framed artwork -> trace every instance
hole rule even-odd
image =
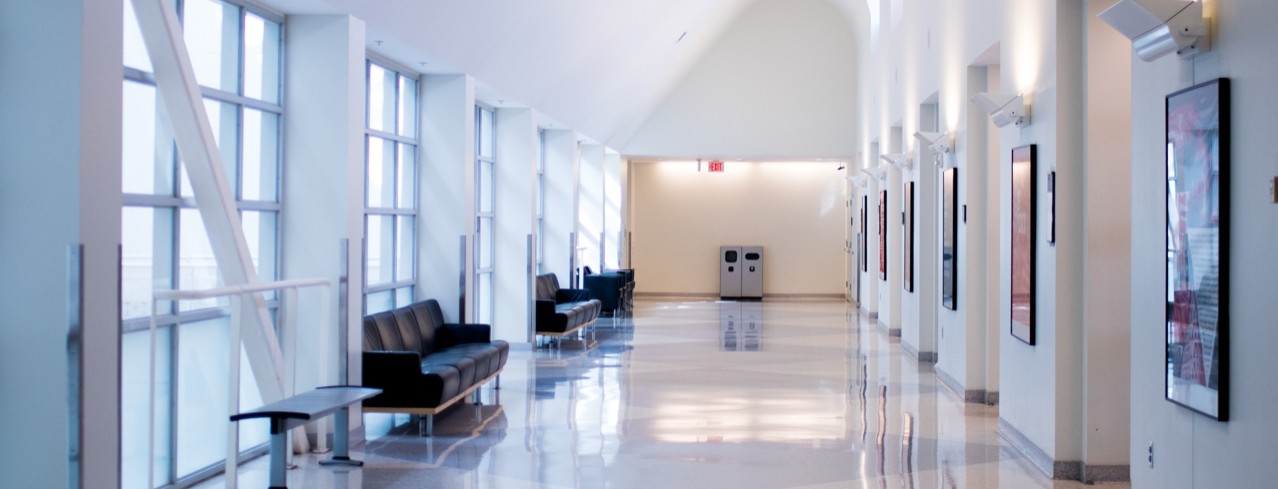
[[[951,310],[957,310],[957,294],[958,272],[957,268],[958,236],[958,168],[951,168],[944,171],[942,175],[942,284],[942,306]]]
[[[903,195],[904,199],[903,225],[904,229],[903,268],[903,279],[904,289],[908,292],[914,292],[914,262],[913,258],[914,252],[914,200],[915,182],[910,181],[905,184]]]
[[[1011,335],[1031,345],[1035,345],[1034,305],[1035,257],[1034,242],[1036,235],[1035,179],[1036,145],[1029,145],[1013,149],[1011,161],[1011,262],[1009,282],[1011,286]]]
[[[886,281],[888,277],[887,264],[887,190],[881,190],[879,197],[879,227],[878,231],[879,245],[879,267],[882,280]]]
[[[863,201],[861,206],[860,247],[860,252],[861,268],[863,272],[868,272],[868,258],[866,255],[868,248],[868,196],[862,196]]]
[[[1228,381],[1228,314],[1229,158],[1229,81],[1219,78],[1172,94],[1166,97],[1167,198],[1166,327],[1165,335],[1166,355],[1166,399],[1221,421],[1227,420]]]

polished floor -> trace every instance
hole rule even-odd
[[[408,416],[365,415],[368,442],[353,449],[353,457],[367,462],[360,470],[319,467],[318,456],[298,456],[287,477],[292,488],[733,488],[1082,488],[1082,484],[1048,480],[997,433],[997,407],[965,404],[939,383],[929,365],[921,365],[878,325],[844,303],[639,302],[631,318],[602,318],[582,341],[567,341],[559,348],[514,348],[498,391],[484,388],[484,406],[461,405],[437,417],[434,437],[422,438]],[[265,457],[240,467],[240,487],[265,487]],[[225,487],[220,477],[198,487]]]

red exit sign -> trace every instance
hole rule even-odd
[[[714,160],[709,163],[709,172],[724,172],[724,161]]]

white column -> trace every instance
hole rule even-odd
[[[335,352],[337,333],[338,282],[341,272],[340,240],[348,240],[349,285],[345,299],[350,303],[347,311],[349,382],[358,384],[360,377],[361,325],[363,270],[362,255],[364,187],[364,148],[363,133],[365,108],[364,51],[365,28],[362,21],[345,15],[289,15],[285,80],[284,161],[282,239],[283,279],[326,278],[334,284],[329,314],[306,306],[319,293],[301,291],[298,326],[305,329],[299,335],[299,365],[317,365],[317,341],[315,335],[322,334],[334,339],[327,346]],[[327,361],[331,370],[325,376],[306,368],[298,368],[297,377],[300,386],[324,385],[337,381],[336,357]],[[334,319],[328,324],[317,323],[324,316]]]
[[[473,79],[466,75],[428,75],[421,81],[421,144],[419,148],[418,280],[417,295],[419,299],[438,299],[447,320],[468,319],[460,315],[459,301],[463,290],[472,291],[474,265],[470,255],[471,239],[474,234],[475,196],[475,107]],[[465,247],[460,243],[463,236],[466,240]],[[468,313],[475,309],[468,304]],[[466,255],[463,261],[463,247]]]
[[[1096,14],[1109,6],[1106,1],[1089,0],[1086,9],[1086,112],[1086,134],[1084,214],[1085,250],[1083,302],[1085,405],[1083,460],[1085,472],[1090,477],[1105,477],[1108,470],[1129,465],[1131,377],[1131,336],[1132,144],[1131,52],[1118,32],[1099,21]]]
[[[572,236],[577,230],[576,200],[577,196],[577,172],[579,153],[575,132],[568,130],[546,130],[545,135],[545,159],[544,176],[545,180],[544,211],[544,239],[543,268],[546,273],[556,273],[561,286],[567,287],[571,279],[573,247]]]
[[[580,235],[577,246],[579,249],[584,248],[581,256],[583,261],[578,266],[587,266],[597,273],[602,269],[601,247],[604,230],[604,174],[603,170],[606,148],[601,145],[590,144],[582,146],[580,163],[578,225]]]
[[[535,264],[535,256],[529,256],[528,239],[534,232],[536,217],[536,202],[535,193],[538,158],[538,132],[534,112],[530,109],[503,108],[496,111],[496,153],[501,155],[495,169],[496,187],[494,251],[494,337],[513,342],[531,342],[531,333],[529,308],[525,306],[532,300],[532,268]]]
[[[622,182],[621,157],[616,151],[608,150],[605,154],[603,169],[604,185],[604,241],[602,247],[604,259],[602,267],[609,269],[621,268],[622,241],[624,230],[622,216],[622,203],[624,199]]]
[[[118,248],[120,243],[121,159],[122,2],[0,2],[0,33],[23,42],[0,42],[0,114],[0,191],[0,287],[0,355],[7,367],[0,370],[0,414],[6,421],[0,432],[0,471],[9,487],[79,487],[80,481],[100,487],[119,487],[119,369]],[[84,244],[82,409],[77,420],[69,407],[67,338],[69,319],[67,247]],[[79,430],[79,464],[68,463],[71,429]],[[78,470],[79,480],[69,481],[73,469]]]

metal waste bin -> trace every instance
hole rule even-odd
[[[741,266],[742,264],[742,247],[738,246],[722,246],[720,250],[720,260],[721,268],[720,279],[721,289],[720,294],[722,298],[733,298],[740,297],[742,292]]]
[[[720,246],[720,263],[721,267],[720,280],[721,287],[720,296],[724,299],[756,299],[761,300],[763,296],[763,247],[757,246]]]

